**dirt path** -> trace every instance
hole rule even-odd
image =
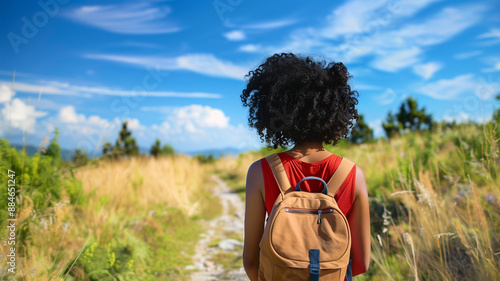
[[[197,271],[191,275],[191,280],[249,280],[243,268],[241,259],[244,224],[244,204],[237,194],[230,192],[229,186],[217,176],[212,175],[212,179],[217,185],[214,189],[215,194],[219,197],[223,208],[221,216],[213,220],[205,222],[205,226],[206,232],[202,234],[200,239],[196,247],[196,253],[193,257],[194,265],[186,267],[189,269],[196,269]]]

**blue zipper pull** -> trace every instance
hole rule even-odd
[[[320,218],[322,211],[323,210],[318,210],[318,218],[317,223],[320,224],[322,223],[321,216]]]

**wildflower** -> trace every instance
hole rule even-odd
[[[382,215],[383,221],[383,225],[390,225],[390,221],[389,221],[391,218],[391,212],[389,211],[384,207],[384,213]]]

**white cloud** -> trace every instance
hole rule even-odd
[[[131,130],[143,130],[147,128],[143,125],[139,123],[141,122],[136,118],[128,118],[124,120],[127,121],[127,128]]]
[[[482,39],[500,39],[500,29],[497,28],[493,28],[488,32],[478,35],[477,38]]]
[[[435,62],[428,62],[430,63],[416,65],[413,67],[413,71],[418,75],[425,79],[426,80],[430,79],[438,70],[442,68],[442,64]]]
[[[117,96],[133,96],[142,97],[142,95],[152,97],[170,97],[193,98],[221,98],[220,94],[200,92],[184,92],[162,91],[136,91],[135,89],[127,90],[110,89],[105,87],[93,87],[74,85],[56,81],[41,81],[36,84],[16,82],[15,87],[16,91],[20,92],[29,93],[57,95],[73,95],[81,97],[91,97],[91,94]],[[6,81],[0,81],[0,88],[8,87],[10,82]],[[155,82],[154,79],[151,79],[147,82],[153,86]],[[139,84],[136,86],[140,87],[143,85]]]
[[[127,56],[119,55],[97,54],[86,54],[86,58],[110,61],[118,62],[136,65],[143,67],[152,66],[157,66],[161,69],[170,70],[185,70],[209,76],[230,78],[239,80],[243,80],[244,76],[247,72],[248,67],[237,65],[231,62],[222,60],[217,58],[211,54],[191,54],[170,58],[151,56]]]
[[[31,134],[35,132],[36,119],[47,115],[47,112],[36,111],[34,106],[26,104],[25,102],[18,98],[14,98],[11,103],[5,103],[5,105],[1,112],[0,127],[8,128],[10,122],[10,126],[14,129],[18,129]]]
[[[397,95],[394,90],[391,89],[391,88],[387,88],[381,95],[375,96],[373,98],[378,104],[383,105],[387,105],[392,103],[397,99]]]
[[[68,19],[115,33],[128,34],[159,34],[176,32],[181,30],[181,28],[166,20],[167,16],[172,10],[164,5],[156,7],[149,3],[142,2],[140,3],[125,3],[114,5],[106,5],[84,6],[68,11],[65,15]]]
[[[447,41],[456,35],[475,24],[481,19],[480,15],[485,9],[485,7],[477,5],[470,5],[457,8],[445,8],[439,12],[421,23],[403,26],[401,29],[387,33],[383,38],[385,40],[389,40],[387,44],[397,43],[398,45],[407,44],[417,44],[421,46],[427,46],[439,44]],[[392,36],[393,40],[390,40]]]
[[[466,59],[481,55],[482,53],[482,51],[481,51],[477,50],[479,51],[475,51],[459,53],[453,56],[453,58],[459,60]]]
[[[289,26],[296,23],[298,21],[294,19],[278,19],[278,20],[259,22],[243,25],[237,25],[232,23],[228,21],[226,21],[226,26],[233,28],[245,29],[262,30],[267,30],[279,28]]]
[[[136,118],[127,118],[121,119],[117,117],[111,120],[102,117],[97,115],[86,116],[80,113],[71,105],[67,105],[60,108],[57,115],[51,116],[41,122],[41,126],[45,129],[43,133],[52,132],[57,127],[61,133],[61,139],[60,144],[63,146],[70,146],[72,149],[77,148],[81,148],[87,151],[92,155],[101,152],[103,143],[108,141],[114,144],[121,128],[122,122],[127,121],[128,129],[132,131],[132,136],[139,140],[140,135],[147,139],[151,134],[145,134],[147,128]],[[143,139],[137,143],[142,147],[149,145],[149,139],[146,144]]]
[[[356,91],[363,90],[376,90],[380,89],[380,87],[372,85],[365,84],[361,84],[351,83],[351,88],[354,90],[358,90]]]
[[[284,51],[297,51],[304,52],[319,51],[345,63],[358,62],[361,58],[369,57],[371,66],[382,71],[392,72],[413,66],[421,62],[421,56],[428,47],[443,43],[449,40],[480,21],[482,13],[488,8],[484,5],[472,4],[444,8],[423,18],[419,22],[407,24],[401,24],[401,18],[410,17],[437,1],[398,1],[394,2],[386,0],[367,1],[355,0],[346,2],[332,12],[325,25],[318,28],[302,28],[292,31],[286,43],[280,46],[261,46],[245,45],[238,49],[244,51],[266,53]]]
[[[191,105],[174,109],[169,118],[169,122],[179,130],[185,130],[191,133],[203,133],[205,129],[216,128],[227,128],[229,123],[229,118],[220,109],[210,108],[212,107],[193,104]]]
[[[377,69],[389,72],[395,72],[401,69],[412,65],[418,62],[418,57],[422,51],[417,47],[413,47],[408,49],[396,50],[387,52],[383,55],[378,56],[371,62],[371,66]]]
[[[228,32],[223,34],[223,35],[227,40],[232,41],[240,41],[245,39],[246,38],[245,33],[241,30],[235,30]]]
[[[376,34],[369,39],[368,43],[376,57],[371,65],[381,70],[392,71],[411,66],[420,61],[421,47],[431,46],[443,43],[449,40],[466,29],[477,23],[480,19],[480,15],[484,11],[485,7],[476,5],[477,6],[464,6],[460,8],[446,8],[420,23],[403,26],[399,29]],[[387,67],[378,63],[390,62],[389,67]],[[404,61],[398,61],[400,59]]]
[[[1,84],[0,87],[0,103],[2,103],[9,102],[14,95],[11,90],[10,87],[4,84]]]
[[[208,149],[209,148],[220,148],[229,147],[258,149],[261,145],[257,135],[241,124],[234,126],[229,123],[229,118],[222,110],[208,106],[194,104],[182,107],[172,107],[162,108],[162,112],[165,116],[164,120],[159,124],[155,124],[151,126],[151,132],[161,139],[172,144],[175,148],[183,151]]]
[[[247,68],[236,65],[230,62],[224,61],[218,59],[212,55],[200,54],[191,54],[182,56],[176,58],[176,66],[173,66],[173,69],[183,69],[211,76],[215,76],[232,78],[234,79],[243,80],[244,75],[247,73]]]
[[[484,100],[489,100],[493,98],[495,94],[500,91],[500,84],[496,83],[488,82],[481,78],[482,77],[477,78],[472,74],[463,74],[450,79],[442,79],[428,83],[416,90],[418,92],[436,99],[445,100],[452,100],[454,99],[473,95],[479,97]]]
[[[261,50],[261,47],[263,47],[259,44],[245,44],[247,45],[240,46],[238,50],[245,52],[252,53],[259,52],[257,51]]]
[[[72,106],[66,106],[62,108],[61,108],[59,112],[59,118],[62,122],[67,123],[79,123],[85,121],[85,116],[82,114],[77,114],[74,107]]]
[[[374,17],[374,12],[378,9],[387,4],[388,0],[380,0],[366,1],[356,0],[354,1],[349,1],[335,9],[328,17],[329,25],[321,31],[321,35],[327,38],[336,38],[342,35],[348,35],[363,32],[366,27],[368,22]]]
[[[328,24],[319,33],[326,38],[337,38],[342,36],[347,37],[357,34],[366,34],[371,35],[390,25],[390,23],[398,18],[411,16],[433,3],[442,0],[427,0],[417,1],[405,0],[401,1],[379,0],[370,1],[360,0],[348,1],[334,10],[327,18]]]
[[[488,68],[482,69],[483,72],[493,72],[500,71],[500,60],[498,59],[497,58],[495,63],[495,61],[489,62],[493,64],[492,66]]]

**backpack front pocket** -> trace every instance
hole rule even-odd
[[[347,221],[341,212],[337,208],[307,209],[285,207],[280,210],[271,226],[271,232],[270,243],[277,254],[290,260],[308,263],[309,250],[314,249],[319,249],[321,253],[320,260],[322,262],[336,261],[342,258],[346,253],[349,247],[350,233]],[[301,237],[301,233],[307,233],[307,237]]]

